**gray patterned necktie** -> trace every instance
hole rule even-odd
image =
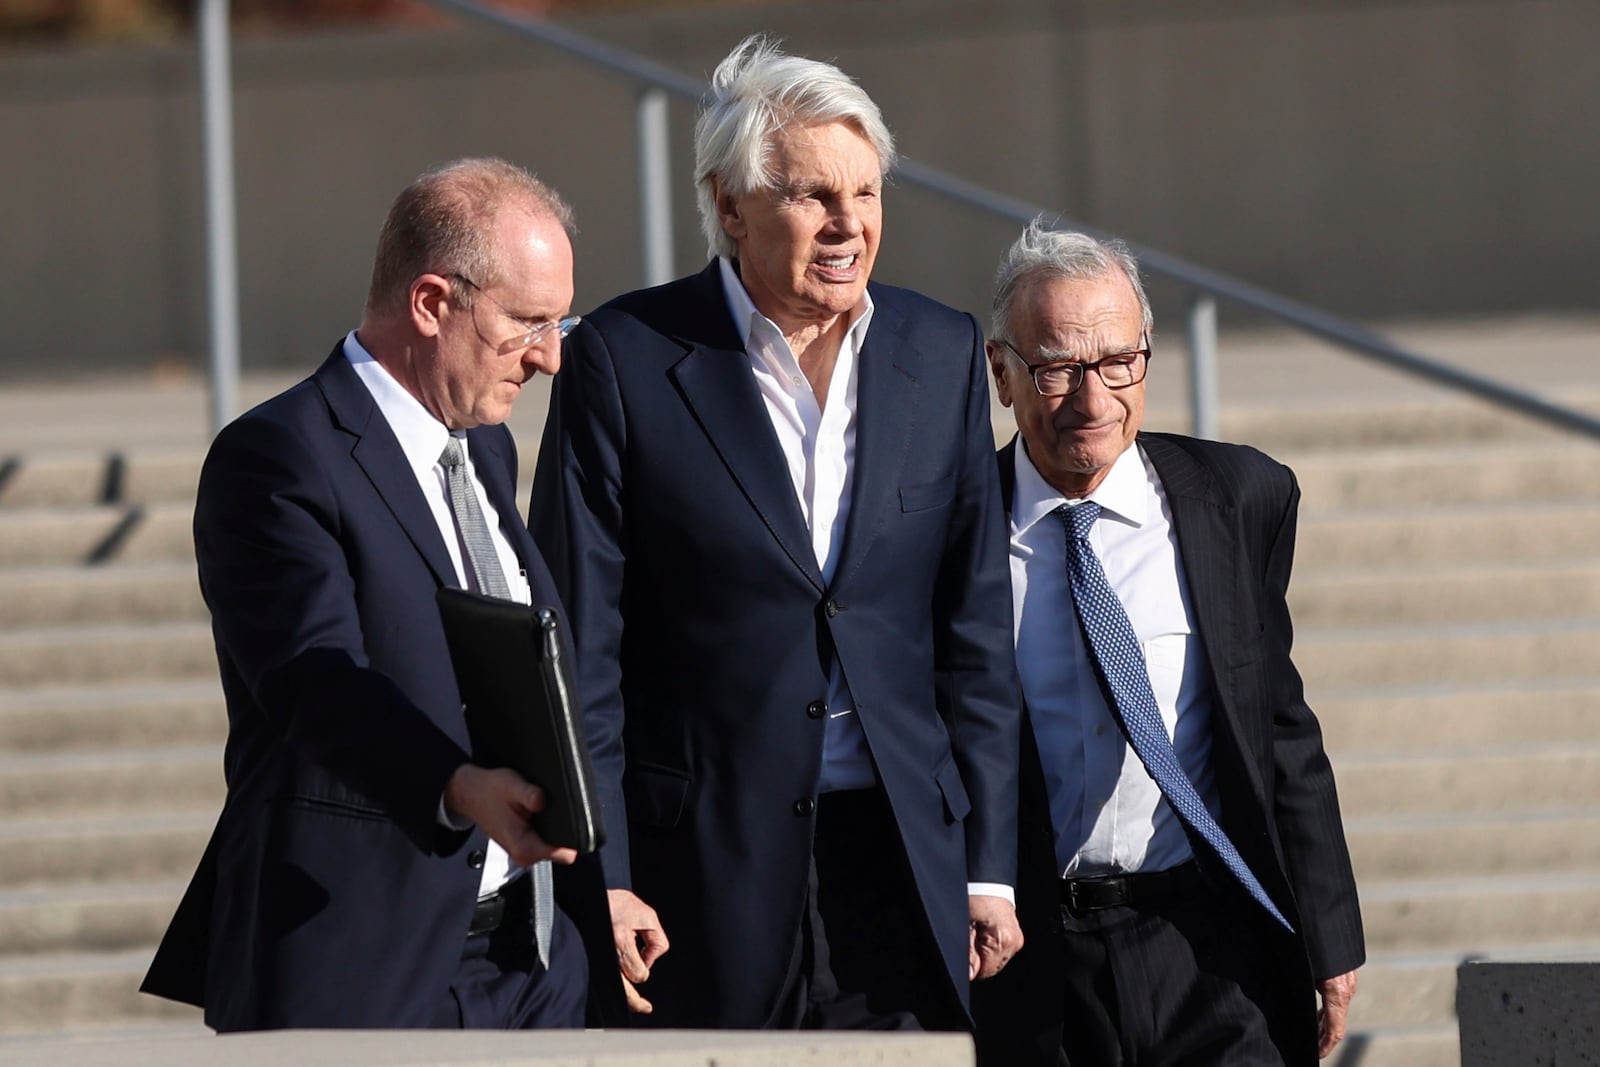
[[[1088,539],[1101,508],[1090,500],[1075,506],[1062,505],[1054,512],[1065,522],[1067,533],[1067,569],[1076,612],[1092,656],[1113,696],[1113,710],[1129,743],[1175,813],[1209,845],[1247,892],[1287,929],[1294,931],[1204,804],[1195,787],[1181,767],[1152,690],[1141,645]]]
[[[445,472],[451,505],[467,559],[465,568],[478,591],[490,596],[508,600],[513,598],[473,485],[466,469],[461,444],[455,436],[450,436],[439,461]],[[551,864],[542,860],[531,867],[534,930],[537,951],[541,964],[548,968],[554,913],[553,882]]]

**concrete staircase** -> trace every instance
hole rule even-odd
[[[1465,957],[1600,958],[1600,444],[1557,434],[1468,403],[1404,401],[1385,406],[1242,409],[1224,419],[1224,437],[1258,444],[1296,468],[1304,494],[1293,596],[1298,658],[1333,754],[1366,914],[1371,954],[1352,1013],[1352,1035],[1334,1065],[1441,1067],[1458,1064],[1453,996],[1455,965]],[[197,591],[188,526],[202,445],[161,444],[108,461],[106,452],[41,461],[20,447],[9,461],[0,438],[0,1044],[25,1036],[196,1030],[199,1014],[133,991],[219,811],[224,718],[206,617]],[[516,423],[528,477],[543,398],[528,397]],[[1010,436],[1009,415],[997,411],[997,433]],[[1181,426],[1153,409],[1152,426]]]

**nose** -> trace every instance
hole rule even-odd
[[[551,331],[549,335],[542,337],[525,351],[522,361],[534,372],[553,376],[559,371],[562,360],[562,339]]]
[[[841,197],[830,217],[831,229],[835,232],[848,237],[858,236],[864,230],[859,212],[853,198]]]

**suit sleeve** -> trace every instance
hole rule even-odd
[[[1293,633],[1287,598],[1295,542],[1299,490],[1291,471],[1280,468],[1288,483],[1277,524],[1268,537],[1262,593],[1262,616],[1272,694],[1275,777],[1275,818],[1316,979],[1322,980],[1354,970],[1365,961],[1364,941],[1355,883],[1340,813],[1335,782],[1318,721],[1305,701],[1302,680],[1290,657]]]
[[[201,474],[193,525],[202,590],[211,613],[225,680],[236,678],[277,733],[305,757],[377,802],[421,840],[434,840],[440,832],[435,816],[444,784],[468,755],[387,677],[369,666],[358,609],[358,587],[340,539],[345,517],[323,463],[309,441],[271,420],[246,418],[225,429],[211,448]]]
[[[955,758],[972,805],[965,825],[969,881],[1016,886],[1017,809],[1021,708],[1012,637],[1011,590],[1003,505],[1000,496],[981,332],[972,316],[965,316],[970,329],[964,432],[959,463],[957,493],[933,602],[935,665],[941,713],[951,728]]]
[[[622,786],[624,709],[621,688],[624,577],[626,546],[621,465],[626,445],[625,420],[607,341],[588,319],[566,342],[562,372],[556,376],[535,472],[528,522],[573,624],[577,684],[584,711],[585,729],[601,798],[608,838],[600,853],[608,887],[631,888],[627,818]]]

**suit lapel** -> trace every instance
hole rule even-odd
[[[457,585],[455,571],[432,513],[394,433],[378,409],[373,398],[343,354],[341,344],[313,376],[340,428],[356,437],[350,457],[360,467],[441,585]]]
[[[807,530],[783,456],[755,382],[748,355],[742,350],[729,318],[715,263],[696,279],[692,292],[701,314],[692,318],[715,325],[697,330],[693,338],[680,337],[688,352],[668,373],[742,492],[785,552],[820,593],[824,585]]]
[[[855,455],[851,501],[835,584],[840,586],[861,565],[887,518],[888,512],[899,507],[900,476],[913,434],[918,402],[921,353],[908,341],[907,321],[882,294],[874,290],[875,308],[866,343],[857,355],[857,387]]]
[[[1215,491],[1211,474],[1183,448],[1159,436],[1141,435],[1139,440],[1160,477],[1172,514],[1172,520],[1188,585],[1189,601],[1218,699],[1212,713],[1225,719],[1228,736],[1238,740],[1241,750],[1250,748],[1243,741],[1249,734],[1239,713],[1240,701],[1230,667],[1240,651],[1257,645],[1254,635],[1237,632],[1246,623],[1238,606],[1243,587],[1233,505]],[[1252,791],[1259,801],[1266,795],[1255,760],[1238,760],[1250,778]]]

